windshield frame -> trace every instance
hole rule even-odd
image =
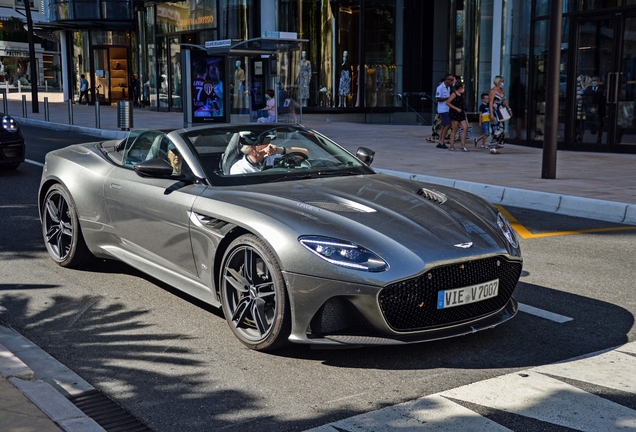
[[[268,183],[286,181],[295,181],[313,178],[378,174],[349,151],[317,131],[297,125],[279,124],[247,124],[241,125],[202,127],[178,131],[180,137],[193,153],[210,184],[216,186],[230,186]],[[242,143],[248,142],[260,145],[272,144],[285,147],[286,151],[293,146],[307,147],[309,155],[323,152],[324,158],[309,158],[309,163],[301,167],[302,161],[296,167],[290,168],[278,166],[252,173],[224,175],[221,170],[221,161],[225,148],[235,134],[245,134],[250,133]],[[321,161],[325,166],[311,166],[312,159],[314,163]],[[197,144],[201,136],[204,144]],[[332,164],[339,162],[338,166]]]

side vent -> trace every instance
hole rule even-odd
[[[417,194],[424,198],[441,205],[447,201],[447,197],[443,194],[439,192],[424,188],[422,188],[417,191]]]
[[[199,214],[195,214],[203,226],[218,230],[222,229],[224,227],[229,223],[226,221],[211,217]]]

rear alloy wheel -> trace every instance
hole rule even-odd
[[[243,235],[232,242],[224,257],[220,280],[221,296],[223,312],[230,327],[239,340],[248,347],[255,350],[264,351],[272,350],[286,344],[290,331],[290,319],[289,304],[281,271],[274,255],[262,241],[253,235]]]
[[[81,230],[75,206],[67,189],[60,184],[55,184],[47,192],[42,209],[42,227],[45,244],[51,258],[63,267],[78,267],[88,262],[92,255],[85,243]]]

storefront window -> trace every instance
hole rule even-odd
[[[619,0],[578,0],[578,9],[581,11],[591,10],[603,8],[614,7],[619,6]]]
[[[365,106],[374,107],[394,106],[393,90],[395,86],[396,67],[395,62],[395,1],[377,0],[367,0],[366,5],[364,29],[365,51],[365,70],[366,74],[365,81]]]
[[[534,100],[534,121],[530,122],[530,126],[535,126],[530,131],[530,138],[536,140],[542,141],[544,139],[545,121],[546,89],[546,70],[548,54],[547,49],[549,20],[541,20],[535,22],[535,31],[533,52],[534,62],[534,86],[533,90]]]
[[[154,7],[150,7],[146,9],[145,24],[146,39],[148,44],[147,53],[147,62],[146,64],[147,76],[141,79],[142,91],[142,100],[147,102],[151,107],[158,107],[156,70],[157,60],[157,53],[155,41],[156,37],[155,32]]]
[[[361,13],[361,0],[342,0],[338,2],[329,2],[314,0],[292,0],[278,3],[279,26],[282,31],[296,32],[298,37],[310,41],[301,47],[300,51],[281,56],[279,78],[281,84],[285,90],[298,97],[304,107],[336,107],[343,108],[364,107],[387,107],[396,105],[395,95],[397,87],[396,40],[397,4],[402,15],[404,0],[364,0],[365,10]],[[358,90],[360,73],[364,84],[362,91]],[[360,22],[364,15],[364,23]],[[362,45],[360,39],[362,33]]]
[[[504,9],[506,26],[505,31],[505,50],[503,54],[502,68],[508,101],[513,113],[513,118],[508,123],[507,136],[513,139],[525,139],[526,137],[529,72],[530,35],[531,23],[531,3],[524,0],[515,0],[508,3]]]
[[[257,37],[256,30],[261,26],[255,26],[260,17],[256,15],[254,0],[219,0],[220,15],[217,27],[219,31],[219,39],[234,39],[245,40]]]

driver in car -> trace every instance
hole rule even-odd
[[[270,143],[256,145],[246,144],[242,146],[240,150],[245,156],[231,166],[230,171],[230,175],[257,172],[262,170],[264,166],[273,164],[270,158],[279,157],[288,153],[295,152],[299,152],[308,155],[307,149],[299,147],[292,147],[288,149],[280,145],[280,147]]]

